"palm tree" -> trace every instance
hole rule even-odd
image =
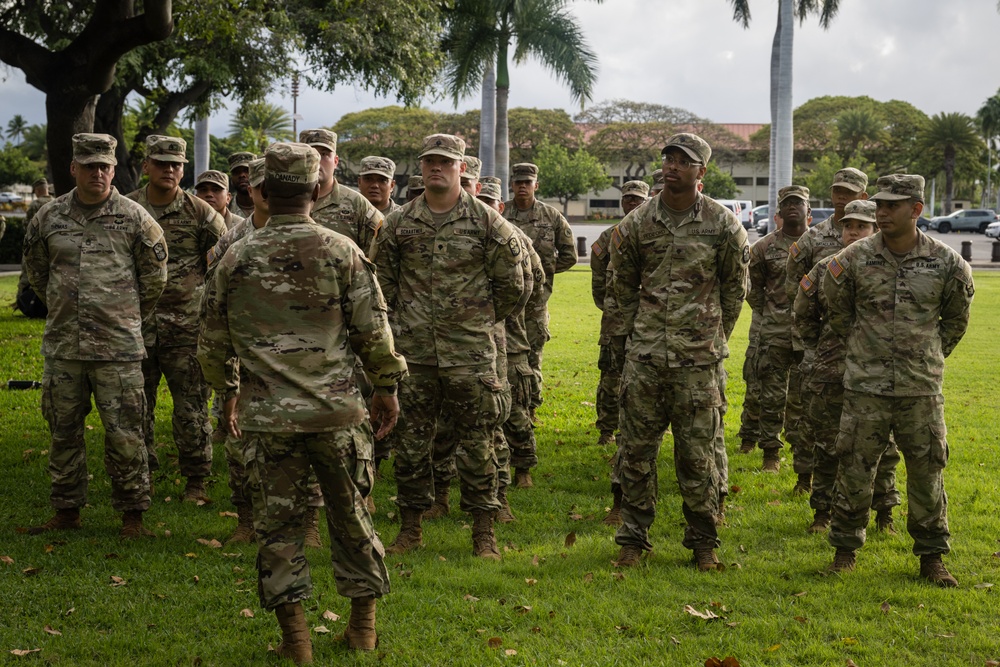
[[[294,141],[292,117],[285,109],[265,101],[261,101],[242,105],[229,124],[230,138],[242,138],[251,144],[249,148],[262,155],[271,141]]]
[[[15,145],[19,144],[20,140],[28,126],[28,124],[24,117],[19,114],[16,115],[8,122],[6,135],[8,139],[11,139]]]
[[[771,140],[769,194],[770,210],[776,210],[777,190],[792,183],[794,139],[792,116],[793,107],[792,92],[792,68],[794,29],[794,20],[797,16],[801,23],[810,13],[819,12],[820,25],[826,30],[839,8],[839,0],[779,0],[778,19],[775,35],[772,45],[771,68]],[[749,0],[728,0],[733,8],[733,18],[745,28],[749,27],[751,17]],[[769,231],[774,230],[774,220],[769,220]]]
[[[884,122],[878,113],[866,108],[856,108],[844,111],[837,119],[837,125],[840,142],[845,158],[855,155],[861,149],[881,141],[887,134],[884,129]]]
[[[492,64],[495,68],[496,85],[495,148],[495,175],[501,179],[502,192],[507,192],[509,150],[507,112],[510,86],[508,64],[511,48],[514,63],[521,64],[530,56],[537,58],[569,86],[573,99],[582,104],[589,100],[596,78],[596,56],[586,43],[580,28],[567,9],[567,0],[457,0],[449,16],[443,46],[447,58],[445,70],[446,83],[456,103],[479,89]]]
[[[936,155],[942,157],[941,167],[945,173],[946,183],[944,206],[944,215],[952,213],[952,201],[957,157],[960,153],[977,154],[981,155],[982,141],[977,132],[974,120],[965,114],[959,112],[935,114],[918,137],[918,143],[922,149],[932,155]]]
[[[992,153],[997,147],[998,139],[1000,139],[1000,91],[984,102],[983,106],[978,110],[976,118],[982,132],[983,136],[987,143],[988,157],[987,186],[984,195],[984,208],[989,200],[992,187],[992,174],[993,170],[992,159]],[[1000,188],[998,188],[997,203],[996,208],[1000,211]]]

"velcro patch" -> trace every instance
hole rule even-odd
[[[616,248],[620,248],[623,241],[623,238],[620,232],[618,227],[614,227],[616,228],[612,231],[611,239],[614,244]]]
[[[813,282],[808,275],[803,275],[802,279],[801,279],[799,284],[803,291],[808,294],[814,286]]]
[[[165,260],[167,256],[167,252],[165,247],[162,242],[157,242],[153,247],[154,254],[157,260],[161,261]]]
[[[517,238],[511,237],[508,243],[512,257],[518,257],[521,251],[521,244]]]
[[[844,271],[844,267],[839,261],[837,257],[834,257],[828,265],[828,269],[831,275],[835,278],[839,278]]]
[[[798,246],[797,242],[793,242],[789,249],[789,253],[792,257],[797,258],[801,251]]]
[[[605,249],[600,243],[599,239],[593,243],[591,247],[592,255],[596,257],[600,257],[604,255]]]

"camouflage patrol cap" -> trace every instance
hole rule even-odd
[[[108,134],[79,133],[72,136],[73,152],[73,160],[79,164],[99,163],[104,164],[117,165],[117,160],[115,156],[115,150],[117,146],[117,140]]]
[[[848,167],[838,170],[835,174],[831,187],[843,187],[856,192],[864,192],[868,185],[868,178],[866,174],[855,168]]]
[[[801,199],[808,203],[810,195],[810,191],[807,187],[799,185],[791,185],[780,189],[778,193],[778,198],[777,203],[780,204],[785,200],[794,197],[800,198]]]
[[[35,188],[44,185],[47,187],[49,185],[46,179],[47,178],[40,178],[38,179],[32,183],[32,188]]]
[[[183,138],[161,135],[149,135],[146,139],[147,158],[163,162],[187,163],[186,154],[186,142]]]
[[[230,173],[236,169],[242,167],[249,168],[249,165],[253,160],[258,159],[256,155],[250,152],[241,151],[232,154],[228,156],[228,160]]]
[[[876,205],[874,201],[868,200],[856,200],[848,203],[845,208],[845,214],[841,219],[841,221],[848,219],[856,220],[872,224],[876,224]]]
[[[265,162],[264,158],[255,158],[249,162],[248,168],[249,170],[249,183],[251,187],[259,187],[263,181],[265,176]]]
[[[496,186],[501,186],[501,182],[500,178],[493,176],[485,176],[480,179],[480,182],[484,184],[491,183],[498,185]]]
[[[688,155],[691,159],[699,162],[703,165],[707,165],[710,159],[712,151],[708,143],[698,136],[692,133],[678,133],[669,138],[661,153],[664,156],[669,148],[678,148]]]
[[[466,168],[465,172],[462,174],[462,178],[475,181],[480,179],[480,176],[482,164],[481,160],[476,157],[470,156],[464,156],[463,161],[465,162]]]
[[[265,176],[267,180],[274,180],[282,183],[301,184],[317,183],[319,176],[319,165],[320,157],[317,151],[310,145],[303,143],[277,143],[270,146],[267,150],[264,158]]]
[[[307,144],[313,147],[325,147],[335,154],[337,149],[337,134],[330,130],[320,128],[318,129],[310,129],[301,131],[299,135],[299,141],[304,144]]]
[[[657,169],[657,170],[653,172],[653,178],[654,186],[658,185],[662,186],[664,181],[663,180],[663,174],[662,170]]]
[[[438,155],[457,160],[463,160],[466,147],[465,141],[456,136],[448,134],[434,134],[425,138],[423,142],[422,150],[418,157],[422,158],[429,155]]]
[[[195,187],[204,183],[210,183],[218,186],[225,190],[229,190],[229,179],[228,175],[220,171],[214,170],[207,170],[198,176],[195,182]]]
[[[395,162],[388,158],[377,156],[367,156],[361,160],[359,176],[370,174],[376,174],[384,176],[390,180],[393,180],[396,168]]]
[[[425,187],[422,176],[416,175],[409,177],[407,185],[407,192],[420,192],[425,190]]]
[[[502,197],[500,184],[491,182],[483,182],[481,190],[478,196],[480,198],[485,198],[497,201],[502,201],[503,197]]]
[[[870,200],[882,200],[895,201],[907,199],[912,199],[923,201],[925,180],[921,175],[893,174],[884,176],[878,178],[877,185],[879,192],[872,196]]]
[[[629,196],[634,196],[647,199],[649,195],[649,185],[643,181],[637,180],[632,180],[623,184],[621,188],[621,194],[622,198]]]
[[[513,182],[520,181],[537,180],[539,171],[537,165],[530,163],[519,163],[513,165],[511,169],[511,181]]]

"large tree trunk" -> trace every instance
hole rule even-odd
[[[501,44],[498,53],[496,80],[496,100],[495,175],[501,180],[501,194],[506,198],[509,192],[509,147],[508,124],[509,78],[507,60],[507,44]]]
[[[793,121],[793,102],[792,91],[793,69],[794,10],[792,0],[780,0],[780,16],[781,30],[780,59],[778,81],[777,110],[776,124],[777,136],[775,144],[776,156],[774,156],[777,182],[773,185],[773,192],[792,184],[794,142]]]
[[[944,158],[944,168],[946,179],[946,184],[943,213],[945,215],[952,213],[952,206],[954,182],[954,173],[956,165],[956,152],[953,146],[946,146]]]
[[[776,213],[777,190],[776,155],[777,125],[778,85],[781,53],[780,49],[781,39],[781,14],[779,9],[777,22],[772,44],[770,68],[770,127],[768,169],[768,195],[769,215],[767,223],[767,229],[769,233],[776,229],[776,223],[774,217]]]
[[[70,173],[69,165],[73,158],[72,135],[83,132],[91,132],[93,127],[97,97],[93,95],[89,96],[74,96],[54,94],[49,93],[46,97],[47,127],[46,136],[56,196],[67,193],[75,187],[75,182]]]
[[[132,89],[117,82],[110,90],[101,95],[97,103],[94,125],[94,131],[111,135],[117,139],[116,156],[118,163],[116,167],[113,184],[121,193],[126,194],[136,189],[139,181],[139,172],[131,157],[128,147],[124,138],[124,131],[122,121],[127,98]]]
[[[484,74],[481,92],[481,115],[479,139],[479,158],[482,162],[481,171],[481,176],[495,176],[496,116],[496,82],[495,69],[491,63]],[[501,194],[505,197],[506,193]]]

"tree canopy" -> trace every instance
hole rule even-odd
[[[569,202],[590,191],[599,191],[610,185],[611,179],[608,175],[604,164],[585,150],[581,149],[571,153],[563,146],[542,142],[533,157],[541,175],[538,184],[538,194],[543,197],[557,198],[563,207],[563,212],[566,216]]]

